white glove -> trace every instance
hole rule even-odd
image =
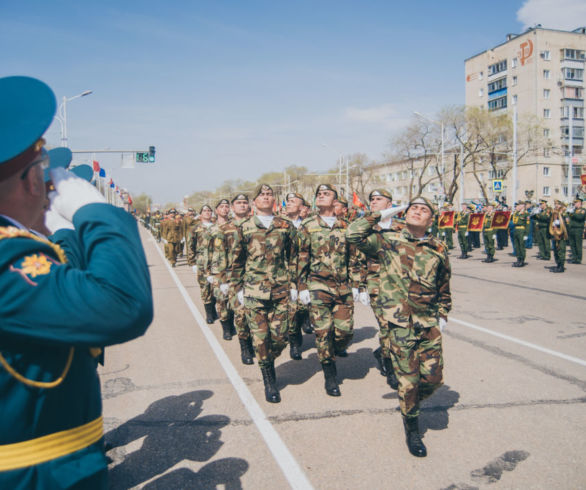
[[[209,284],[213,284],[214,282],[214,276],[211,275],[206,277],[206,280]]]
[[[403,211],[407,208],[407,205],[403,205],[401,206],[393,207],[384,209],[380,211],[381,216],[381,220],[383,220],[383,221],[387,218],[391,216],[393,216]]]
[[[73,224],[69,221],[63,217],[51,207],[46,211],[45,216],[45,224],[48,229],[53,233],[61,229],[69,229],[73,230],[74,228]]]
[[[467,230],[465,233],[465,236],[468,236],[469,234],[469,233]]]
[[[224,296],[228,295],[229,288],[229,284],[228,283],[224,283],[220,285],[219,288],[221,292]]]
[[[310,294],[309,290],[304,290],[299,293],[299,300],[300,300],[302,304],[307,305],[311,302]]]
[[[193,265],[192,267],[193,273],[197,275],[197,265]]]
[[[447,325],[447,320],[443,318],[440,317],[439,320],[439,324],[440,332],[444,333],[443,332],[445,329]]]
[[[95,187],[85,180],[78,177],[62,168],[57,168],[50,170],[51,179],[56,190],[50,193],[51,207],[68,221],[72,221],[74,214],[82,207],[88,204],[97,203],[105,203],[106,201],[104,197]]]
[[[525,236],[523,237],[525,241],[526,240],[528,239],[528,236]]]
[[[298,298],[298,290],[296,289],[291,289],[290,292],[290,297],[292,302],[296,302]]]
[[[368,293],[366,292],[360,292],[359,295],[359,300],[363,305],[368,306],[370,303],[370,298]]]
[[[560,221],[561,220],[558,219],[554,220],[553,224],[555,225],[553,226],[560,226]]]
[[[168,242],[166,239],[162,238],[161,237],[161,241],[165,244],[169,243]]]
[[[359,289],[357,288],[352,288],[352,291],[353,301],[356,302],[359,300]]]
[[[244,304],[244,292],[245,291],[241,290],[237,293],[237,298],[239,302],[243,307]]]

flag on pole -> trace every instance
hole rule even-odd
[[[99,162],[94,160],[93,163],[93,170],[94,172],[98,172],[100,171],[100,167]]]
[[[355,207],[359,207],[365,209],[365,205],[361,202],[358,196],[354,190],[353,192],[353,198],[352,202]]]
[[[511,213],[510,211],[496,211],[493,218],[492,225],[493,229],[507,229],[510,221]]]
[[[105,169],[101,168],[100,167],[99,173],[99,177],[105,178],[106,176],[106,174]]]
[[[484,213],[472,213],[469,218],[468,231],[482,231],[483,227],[484,219]]]
[[[454,229],[455,213],[454,211],[443,211],[440,216],[438,225],[439,229]]]

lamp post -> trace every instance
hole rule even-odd
[[[61,128],[61,146],[66,147],[68,146],[67,125],[67,102],[82,97],[84,97],[93,93],[93,90],[87,90],[83,92],[74,96],[70,97],[63,96],[62,101],[58,109],[56,119],[60,122]]]
[[[441,158],[440,175],[444,176],[445,170],[445,164],[444,131],[444,125],[443,121],[437,121],[427,117],[420,113],[414,110],[414,115],[427,121],[440,126],[441,136]],[[442,204],[445,197],[444,187],[442,182],[440,178],[440,183],[442,188],[441,196]]]

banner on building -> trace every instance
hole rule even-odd
[[[455,211],[445,211],[441,213],[438,224],[439,229],[454,229],[455,213]]]
[[[500,229],[507,229],[508,227],[511,216],[511,211],[495,211],[492,223],[492,228],[497,230]]]

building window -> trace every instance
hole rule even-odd
[[[550,113],[550,109],[544,109],[543,112],[543,117],[547,119],[551,117]]]
[[[564,68],[563,71],[565,79],[568,80],[582,81],[583,79],[583,74],[584,70],[583,69],[571,68]]]
[[[543,95],[544,99],[549,99],[550,97],[550,89],[544,89],[543,91]]]
[[[478,79],[481,80],[483,79],[483,72],[481,71],[480,70]]]
[[[505,77],[498,79],[488,84],[488,88],[487,92],[489,95],[493,93],[497,92],[507,87],[506,81],[506,77]]]
[[[517,76],[513,76],[512,79],[512,86],[516,86],[517,84],[517,80],[518,82]]]
[[[506,95],[503,97],[501,97],[488,101],[488,109],[489,111],[493,111],[505,108],[507,107],[507,97]]]
[[[550,148],[544,148],[543,152],[543,156],[546,158],[550,157]]]
[[[583,88],[577,87],[564,87],[563,94],[564,98],[577,99],[581,99],[583,96]]]
[[[544,51],[542,51],[540,55],[542,59],[550,61],[551,59],[550,51],[548,50]]]
[[[543,189],[543,194],[544,196],[548,196],[552,195],[550,193],[550,187],[548,186],[544,186]]]
[[[573,138],[576,139],[583,139],[584,135],[584,128],[582,127],[573,127]],[[564,138],[569,138],[569,127],[567,126],[562,126],[561,131],[563,139]]]
[[[551,175],[550,172],[550,167],[546,166],[544,166],[543,169],[543,176],[545,177],[549,177]]]
[[[478,94],[479,97],[483,97],[484,91],[484,89],[482,88],[480,88]]]
[[[561,58],[567,60],[574,60],[581,61],[585,59],[585,51],[583,50],[571,49],[562,49],[561,52]]]
[[[513,105],[516,105],[517,101],[517,95],[513,95],[512,97],[512,101]]]
[[[516,57],[511,60],[511,64],[512,68],[516,68],[518,63],[518,59]]]
[[[551,137],[550,136],[550,129],[548,128],[544,128],[543,131],[543,136],[547,138]]]
[[[491,76],[496,74],[507,70],[507,60],[502,60],[498,62],[488,66],[488,76]]]
[[[543,70],[543,75],[544,79],[551,79],[551,74],[550,70]]]

